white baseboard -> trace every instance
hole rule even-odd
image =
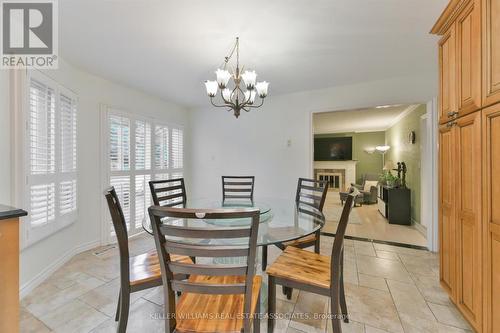
[[[20,299],[24,298],[28,294],[34,289],[46,280],[51,275],[58,269],[66,263],[74,256],[78,254],[94,248],[100,246],[100,240],[96,240],[78,246],[67,252],[64,255],[57,259],[51,264],[29,281],[20,286]]]
[[[412,219],[412,224],[415,229],[425,237],[427,238],[427,228],[421,224]]]

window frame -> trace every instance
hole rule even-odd
[[[139,175],[145,177],[149,175],[151,180],[157,180],[159,176],[166,175],[170,176],[181,173],[184,176],[185,164],[185,127],[177,124],[151,117],[136,114],[119,107],[101,104],[101,166],[102,192],[111,185],[111,177],[125,176],[129,177],[130,204],[129,219],[129,225],[128,236],[132,237],[143,232],[142,226],[136,227],[136,179]],[[129,170],[112,171],[109,155],[110,151],[110,116],[124,117],[128,119],[130,124],[129,133],[130,137],[129,142]],[[150,169],[137,169],[136,164],[136,121],[144,122],[150,125]],[[168,164],[167,168],[157,168],[155,158],[155,132],[156,126],[165,126],[168,130]],[[183,135],[182,139],[183,155],[183,168],[172,168],[172,129],[177,129],[182,131]],[[101,230],[101,244],[106,245],[115,242],[116,238],[110,233],[111,221],[108,208],[106,202],[102,199]],[[145,184],[145,197],[151,197],[148,184]]]
[[[26,71],[25,81],[23,82],[24,92],[22,99],[21,131],[22,149],[21,159],[22,159],[20,174],[22,174],[20,185],[20,199],[29,213],[31,212],[31,186],[39,184],[54,184],[54,211],[55,219],[41,225],[35,226],[31,224],[30,213],[25,219],[25,223],[22,223],[21,235],[20,240],[22,249],[26,248],[42,240],[75,223],[78,218],[79,201],[78,188],[78,117],[79,101],[77,93],[65,87],[47,75],[37,70],[34,69]],[[53,174],[32,175],[31,170],[30,123],[30,91],[32,78],[33,79],[49,87],[53,88],[55,97],[54,124],[54,158],[55,168]],[[74,171],[62,173],[61,130],[61,124],[60,93],[68,97],[74,102],[76,109],[76,124],[75,131],[76,167]],[[69,213],[61,214],[60,209],[60,187],[63,181],[76,181],[76,191],[75,196],[76,204],[76,208]]]

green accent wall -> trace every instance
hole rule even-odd
[[[400,162],[405,162],[407,166],[407,173],[406,180],[407,186],[411,191],[411,217],[414,222],[420,223],[420,208],[421,182],[420,167],[421,161],[420,136],[421,116],[426,113],[426,105],[419,105],[417,108],[400,120],[385,132],[385,143],[392,148],[386,153],[385,158],[386,162],[390,160],[395,163]],[[416,140],[414,144],[408,143],[408,133],[413,130],[416,135]],[[391,172],[396,176],[396,171]]]
[[[318,134],[314,136],[315,138],[336,137],[352,137],[352,143],[353,147],[352,156],[353,160],[357,160],[356,169],[356,183],[361,185],[362,175],[368,173],[373,173],[378,174],[382,173],[383,163],[382,155],[377,153],[369,154],[365,152],[365,149],[372,148],[378,145],[383,145],[385,141],[385,132],[381,131],[377,132],[366,132],[358,133],[354,132],[329,134]]]

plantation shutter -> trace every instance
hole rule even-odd
[[[54,88],[38,80],[30,79],[29,97],[29,118],[28,123],[29,157],[30,172],[29,177],[30,188],[29,192],[30,212],[30,223],[32,227],[40,226],[55,221],[55,142],[55,93]]]
[[[107,153],[107,168],[109,185],[114,186],[120,201],[125,218],[129,236],[142,232],[144,223],[149,225],[148,209],[152,204],[149,181],[177,177],[182,177],[184,161],[183,129],[177,126],[173,127],[152,120],[109,108],[107,114],[107,140],[105,144],[108,148]],[[114,231],[105,205],[106,221],[109,221],[109,241],[113,241]]]
[[[169,154],[169,133],[168,127],[159,125],[155,125],[155,149],[154,153],[155,155],[155,168],[160,170],[168,168]]]
[[[28,106],[26,110],[26,133],[25,138],[26,146],[26,180],[27,190],[24,196],[29,212],[28,223],[23,226],[23,245],[29,245],[55,232],[66,225],[76,221],[77,201],[77,100],[76,95],[37,71],[28,72]]]
[[[60,162],[61,182],[59,186],[59,200],[60,214],[63,215],[76,211],[77,207],[77,180],[76,176],[77,166],[77,132],[76,128],[77,124],[76,99],[63,92],[59,94],[60,116]]]
[[[182,169],[183,167],[183,130],[175,128],[173,129],[172,130],[172,168],[175,169]]]

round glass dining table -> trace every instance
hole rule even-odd
[[[258,208],[260,211],[260,221],[257,240],[257,245],[261,246],[284,242],[300,238],[311,234],[323,227],[325,219],[322,212],[308,205],[300,204],[296,204],[293,200],[289,200],[272,198],[262,198],[264,199],[254,201],[239,199],[230,200],[198,199],[188,199],[186,208],[209,209],[217,209]],[[240,219],[223,219],[217,220],[195,219],[164,218],[161,223],[200,228],[226,228],[248,226],[251,222],[250,218]],[[207,239],[176,237],[167,237],[172,241],[191,244],[231,245],[248,244],[248,238],[224,239]]]

